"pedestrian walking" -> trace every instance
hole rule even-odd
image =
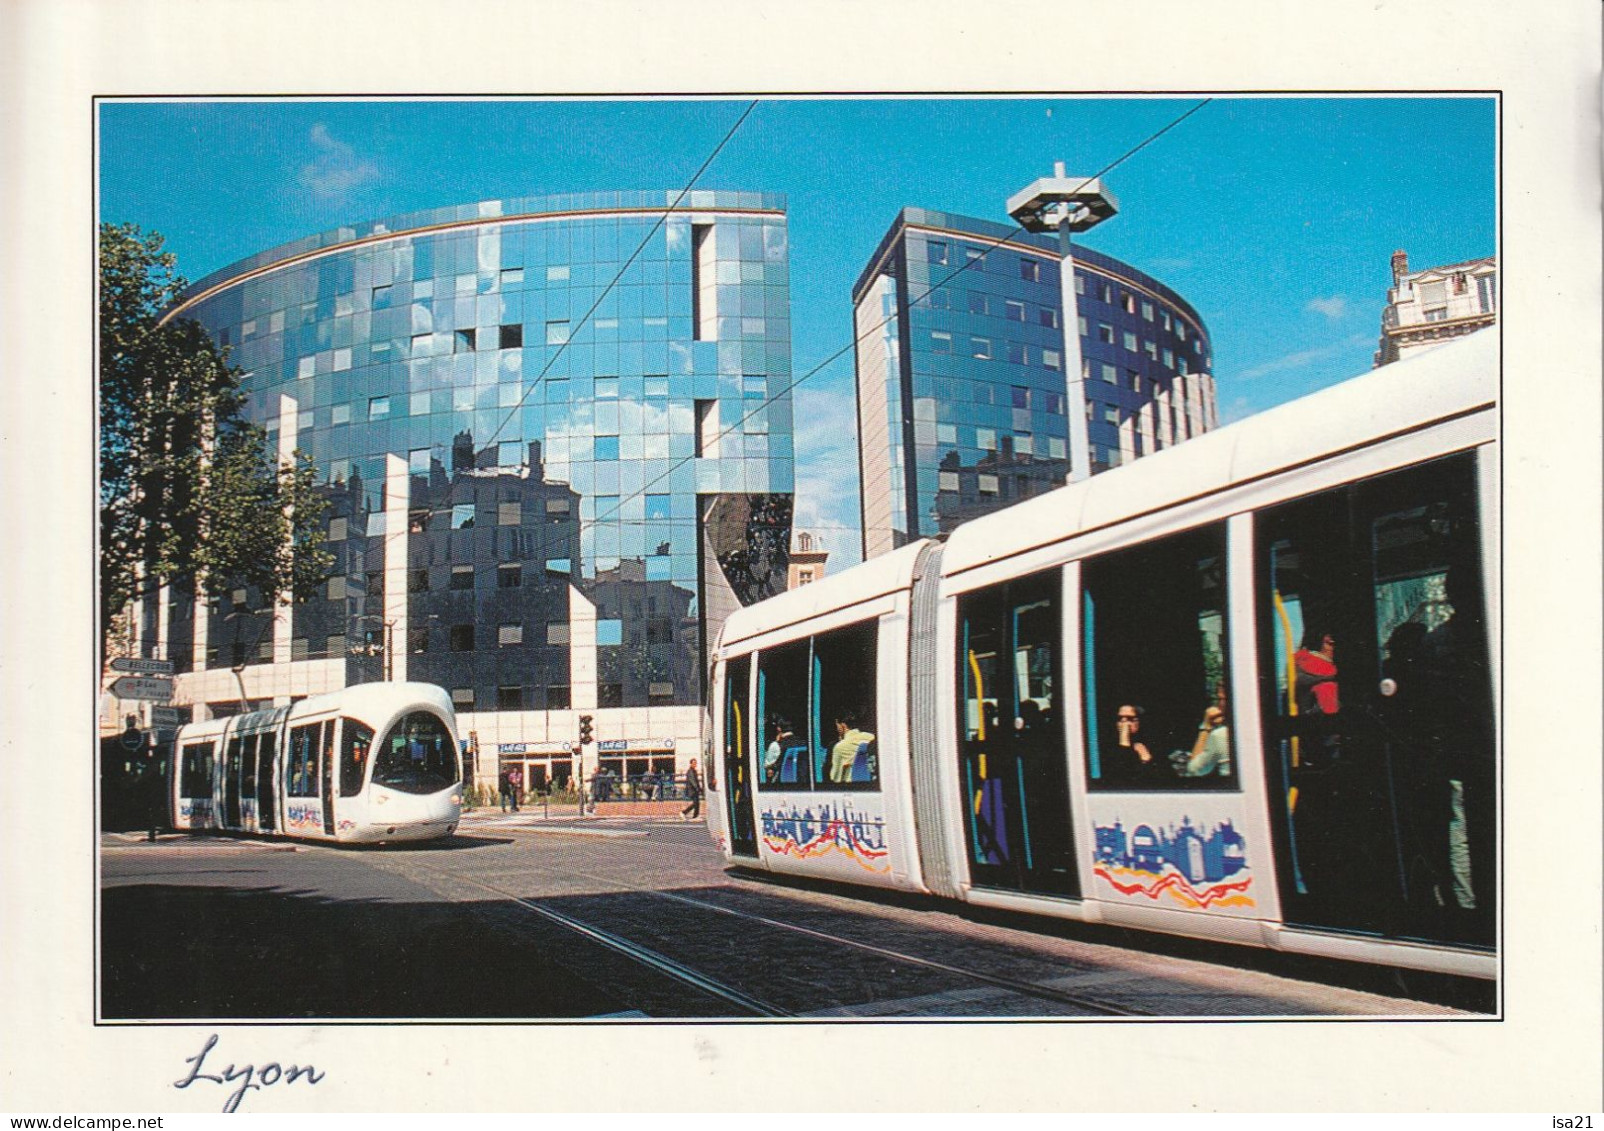
[[[523,775],[520,767],[514,766],[509,772],[508,777],[511,799],[511,808],[513,812],[518,812],[520,808],[520,803],[523,781]]]
[[[680,813],[683,820],[697,820],[700,814],[701,784],[696,759],[692,758],[685,774],[684,785],[684,791],[689,803]]]
[[[510,776],[508,771],[503,770],[499,776],[498,789],[500,808],[503,812],[508,811],[510,796]]]

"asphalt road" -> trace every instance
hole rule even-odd
[[[1395,975],[1232,948],[974,911],[943,903],[780,883],[727,873],[703,826],[644,821],[554,822],[476,814],[457,837],[432,845],[347,849],[246,839],[166,836],[154,843],[113,835],[102,839],[100,1016],[107,1021],[179,1019],[437,1019],[989,1017],[1455,1017],[1455,1007],[1490,1008],[1490,989],[1411,976],[1410,995]]]

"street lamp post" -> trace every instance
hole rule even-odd
[[[1090,443],[1085,415],[1087,402],[1082,365],[1078,308],[1071,240],[1072,233],[1085,231],[1118,213],[1118,203],[1099,178],[1066,177],[1063,162],[1057,162],[1052,177],[1038,179],[1008,199],[1007,211],[1027,232],[1058,232],[1060,241],[1061,303],[1063,312],[1064,372],[1066,378],[1071,462],[1069,481],[1076,481],[1090,477]]]

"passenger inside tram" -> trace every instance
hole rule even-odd
[[[1178,752],[1179,758],[1171,755],[1179,774],[1186,777],[1231,776],[1230,741],[1225,687],[1222,682],[1216,686],[1215,702],[1207,707],[1199,724],[1197,735],[1191,750]]]
[[[1141,735],[1142,718],[1145,713],[1142,707],[1132,704],[1121,704],[1116,710],[1114,738],[1103,754],[1102,765],[1103,780],[1113,784],[1131,786],[1151,780],[1159,766]]]
[[[863,715],[859,710],[851,709],[838,713],[835,723],[839,739],[832,749],[829,771],[829,780],[833,782],[848,782],[853,780],[853,767],[861,752],[866,753],[869,745],[875,741],[874,734],[861,729]]]

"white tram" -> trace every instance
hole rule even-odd
[[[981,905],[1488,979],[1497,973],[1499,718],[1499,337],[1491,329],[962,526],[945,542],[923,541],[731,615],[715,650],[709,824],[732,865],[941,895]]]
[[[356,685],[279,708],[186,725],[176,733],[169,791],[172,827],[183,830],[223,830],[342,842],[421,840],[452,835],[460,820],[462,779],[460,752],[450,697],[439,687],[418,683],[375,683]]]

